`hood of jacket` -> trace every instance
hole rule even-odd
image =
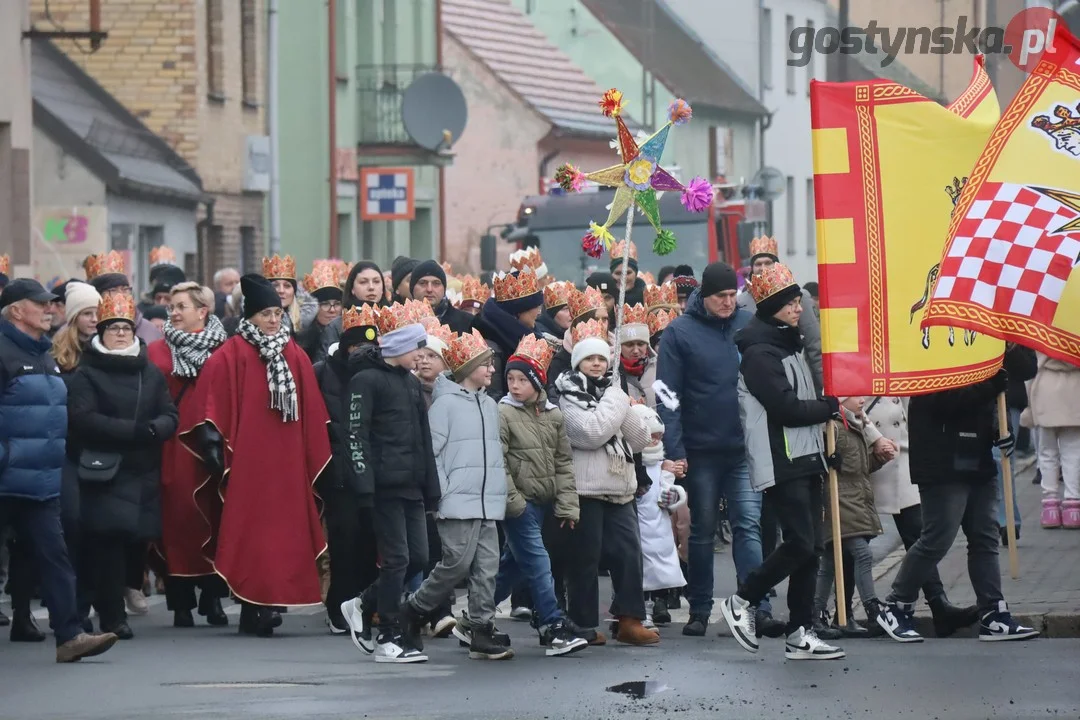
[[[505,311],[491,298],[486,302],[480,315],[476,316],[474,326],[486,340],[494,342],[502,352],[504,357],[508,357],[514,353],[521,338],[528,334],[541,335],[537,331],[529,329],[514,316]]]
[[[470,391],[452,379],[448,371],[437,376],[434,382],[432,392],[433,400],[438,399],[444,396],[453,396],[467,401],[471,403],[475,403],[475,397],[482,393],[486,394],[486,391],[482,390],[478,392]]]
[[[767,344],[780,348],[786,353],[799,353],[803,348],[802,337],[799,328],[766,321],[755,315],[746,326],[737,333],[735,340],[740,353],[745,353],[748,347],[759,344]]]

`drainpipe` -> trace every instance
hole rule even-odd
[[[215,216],[214,212],[216,200],[215,196],[207,196],[202,202],[206,208],[204,219],[197,222],[196,227],[197,238],[207,236],[210,227],[214,225]],[[213,262],[213,258],[201,258],[199,270],[201,275],[208,262]],[[203,277],[203,285],[210,285],[209,278]],[[205,245],[209,250],[208,241]]]
[[[557,150],[553,150],[544,155],[539,164],[538,170],[539,172],[539,194],[543,195],[546,194],[544,183],[547,176],[547,169],[550,162],[558,155],[559,151]]]
[[[280,199],[280,160],[279,139],[280,131],[278,115],[279,99],[278,84],[279,80],[278,41],[279,0],[269,0],[268,10],[267,75],[268,79],[267,94],[267,122],[270,141],[270,178],[269,237],[268,250],[271,255],[280,253],[280,228],[281,224]]]
[[[446,235],[446,193],[445,166],[440,164],[438,170],[439,235],[438,242],[438,260],[445,263],[447,242]],[[436,64],[439,71],[443,71],[443,37],[442,0],[435,0],[434,8],[435,16],[435,44]],[[453,141],[459,139],[454,137]]]
[[[329,190],[330,203],[329,230],[329,258],[339,258],[339,239],[337,209],[337,186],[338,182],[336,162],[336,63],[336,14],[337,0],[327,0],[328,56],[328,102]]]

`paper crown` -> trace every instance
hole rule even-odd
[[[336,258],[329,258],[327,259],[316,259],[313,263],[313,268],[325,264],[333,268],[337,281],[338,287],[344,287],[351,269],[351,265],[347,261]]]
[[[385,335],[410,325],[419,323],[419,319],[414,308],[396,302],[391,305],[381,308],[376,315],[376,326],[380,335]]]
[[[489,285],[484,284],[477,278],[471,275],[467,275],[462,278],[461,298],[459,304],[470,302],[482,305],[491,297],[491,289]]]
[[[761,254],[767,254],[775,257],[779,257],[778,244],[774,237],[766,236],[760,236],[752,239],[749,245],[749,249],[751,257]]]
[[[339,276],[339,267],[332,261],[323,260],[315,262],[312,272],[305,275],[303,283],[305,290],[309,293],[313,293],[317,290],[324,288],[330,288],[341,289],[341,283]]]
[[[757,304],[783,290],[796,284],[792,271],[782,263],[775,263],[756,275],[752,274],[748,279],[748,285],[752,296]]]
[[[167,246],[162,245],[152,248],[149,255],[150,267],[155,267],[161,265],[176,265],[176,255],[174,251]]]
[[[588,338],[597,338],[603,340],[606,344],[608,341],[608,330],[605,323],[602,323],[594,319],[591,319],[574,327],[572,331],[572,341],[574,345]]]
[[[427,334],[441,340],[444,344],[449,345],[455,335],[455,334],[450,327],[436,322],[434,325],[428,326],[426,325]]]
[[[377,311],[373,305],[369,304],[364,304],[358,307],[354,306],[345,310],[342,315],[342,326],[344,331],[359,327],[377,327]]]
[[[88,256],[84,262],[84,269],[86,273],[87,280],[89,281],[106,274],[126,274],[124,258],[122,254],[114,250],[107,253]]]
[[[647,285],[651,284],[655,284],[655,276],[650,272],[647,271],[639,273],[638,277],[642,279]]]
[[[545,287],[543,291],[544,297],[544,305],[546,309],[568,305],[570,296],[575,290],[574,286],[571,282],[565,281],[556,281]]]
[[[98,324],[104,323],[114,320],[127,320],[134,324],[136,315],[136,304],[133,296],[121,293],[107,293],[101,299],[98,306]]]
[[[625,251],[626,240],[622,240],[615,243],[612,247],[610,252],[612,260],[621,260]],[[638,260],[638,252],[635,244],[631,241],[629,244],[629,259]]]
[[[539,292],[536,275],[531,267],[527,266],[522,269],[509,274],[500,273],[493,278],[495,301],[500,302],[506,302],[530,296]]]
[[[451,371],[455,371],[490,349],[485,339],[474,327],[469,333],[463,333],[456,336],[452,334],[450,339],[445,341],[448,347],[443,351],[443,358],[449,367]]]
[[[649,314],[647,319],[647,323],[649,330],[650,338],[668,327],[676,315],[676,314],[665,309],[661,309]]]
[[[639,303],[632,306],[628,304],[624,304],[623,309],[623,325],[634,324],[646,325],[648,312],[647,308],[643,305]]]
[[[431,305],[425,300],[419,300],[407,299],[403,304],[412,318],[412,322],[417,323],[422,323],[430,319],[437,319]]]
[[[1052,122],[1049,116],[1045,115],[1041,115],[1037,116],[1031,120],[1031,126],[1041,130],[1052,136],[1064,130],[1080,130],[1080,102],[1077,105],[1077,116],[1073,116],[1072,111],[1066,105],[1057,105],[1053,113],[1055,117],[1059,119],[1059,122]]]
[[[0,273],[10,276],[11,272],[11,267],[10,256],[6,255],[0,255]]]
[[[545,375],[553,358],[554,352],[550,344],[542,338],[528,333],[520,341],[513,355],[530,360],[536,364]]]
[[[600,290],[590,286],[583,291],[575,289],[571,292],[568,300],[568,304],[572,319],[573,320],[598,310],[606,308],[606,304]]]
[[[644,295],[645,303],[648,309],[672,307],[676,307],[678,303],[678,293],[677,288],[674,282],[668,281],[663,284],[658,286],[654,284],[646,285]]]
[[[512,270],[522,270],[526,267],[532,268],[538,278],[542,277],[547,273],[547,268],[543,260],[539,250],[535,245],[527,248],[517,250],[511,253],[509,260]]]
[[[263,276],[270,280],[278,279],[297,280],[295,260],[290,255],[280,256],[276,254],[271,257],[264,257],[262,261]]]

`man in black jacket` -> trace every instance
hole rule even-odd
[[[397,303],[378,312],[379,348],[363,346],[350,363],[355,370],[348,384],[348,433],[349,471],[361,495],[372,495],[374,528],[381,562],[380,576],[373,589],[380,619],[379,635],[374,646],[362,639],[357,642],[363,651],[375,653],[376,662],[411,663],[426,661],[420,638],[402,631],[399,606],[406,580],[423,571],[427,564],[428,547],[425,511],[437,508],[441,492],[433,451],[427,413],[420,382],[411,372],[420,348],[426,343],[427,333],[423,326],[413,322],[409,311]],[[342,605],[342,612],[355,637],[370,632],[370,589],[364,597]]]
[[[413,299],[428,301],[440,323],[448,326],[456,333],[467,333],[472,328],[475,316],[453,307],[446,298],[446,274],[442,267],[434,260],[427,260],[418,264],[412,272],[409,287]]]
[[[909,440],[911,477],[921,493],[922,531],[919,540],[909,549],[894,580],[886,611],[879,615],[878,622],[891,638],[900,642],[917,642],[923,640],[914,629],[913,612],[920,587],[951,547],[961,526],[967,539],[969,576],[976,595],[980,618],[980,641],[1022,640],[1037,636],[1039,631],[1020,625],[1010,614],[1002,593],[998,555],[999,529],[997,518],[997,495],[994,447],[1011,456],[1013,442],[1011,434],[1000,440],[995,421],[997,396],[1007,389],[1008,373],[1004,367],[995,377],[970,386],[914,397],[909,406]],[[1007,349],[1004,362],[1007,368],[1019,354]]]
[[[378,341],[374,315],[370,306],[364,306],[362,311],[353,306],[342,314],[342,334],[327,358],[315,364],[314,371],[326,404],[330,420],[328,428],[333,455],[330,466],[317,478],[316,489],[323,500],[330,562],[330,584],[326,596],[327,622],[332,634],[349,633],[349,626],[342,613],[342,605],[351,606],[354,599],[377,579],[377,552],[372,515],[373,494],[370,489],[365,493],[353,473],[349,472],[350,452],[348,437],[349,412],[347,390],[351,378],[360,363],[358,355],[365,347],[377,349]],[[369,631],[366,638],[353,636],[354,643],[362,649],[361,640],[371,641]]]

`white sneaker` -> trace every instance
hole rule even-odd
[[[528,607],[513,607],[510,612],[510,618],[519,621],[530,621],[532,617],[532,611]]]
[[[449,637],[457,623],[455,618],[451,615],[447,615],[436,621],[432,630],[433,637],[438,638],[444,638]]]
[[[146,598],[140,589],[126,588],[124,594],[126,609],[127,613],[133,615],[146,615],[149,611],[149,606]]]
[[[785,645],[785,658],[791,660],[827,660],[845,658],[846,654],[842,649],[830,645],[819,639],[813,631],[801,627],[787,637]]]
[[[429,658],[418,650],[410,646],[400,633],[393,636],[384,637],[377,643],[375,653],[375,663],[396,663],[401,664],[426,662]]]
[[[371,628],[365,623],[359,597],[342,602],[340,608],[343,616],[350,630],[350,636],[357,649],[367,654],[373,654],[376,648],[376,643]]]
[[[724,618],[736,641],[748,652],[755,653],[760,649],[756,635],[756,610],[747,602],[735,594],[721,601],[721,610]]]

